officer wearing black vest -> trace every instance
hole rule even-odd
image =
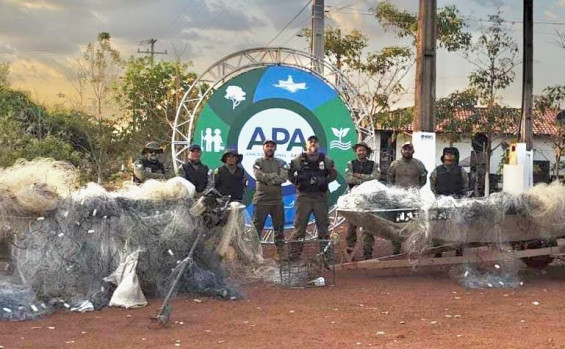
[[[229,149],[222,155],[221,161],[226,165],[224,165],[214,171],[214,187],[224,196],[231,195],[231,201],[243,202],[244,191],[247,184],[247,180],[245,175],[245,171],[241,165],[243,155],[238,154],[237,150]]]
[[[364,142],[359,142],[352,147],[358,158],[347,163],[346,174],[346,180],[350,189],[364,182],[372,180],[377,180],[380,176],[380,172],[378,164],[368,159],[373,150]],[[374,241],[375,243],[374,235],[370,232],[363,230],[363,234],[362,236],[363,242],[364,258],[368,259],[372,258],[373,249]],[[349,222],[346,239],[348,246],[348,252],[349,254],[353,253],[357,240],[357,226]]]
[[[200,159],[202,153],[201,148],[198,144],[194,144],[189,147],[189,157],[186,163],[183,164],[179,172],[179,175],[185,178],[195,186],[195,198],[199,198],[203,193],[207,187],[209,182],[209,178],[210,172],[209,167],[202,163]]]
[[[318,138],[313,135],[308,138],[306,144],[306,151],[292,161],[290,165],[289,176],[291,182],[295,185],[297,190],[295,223],[295,239],[300,240],[305,237],[309,217],[312,212],[315,219],[319,239],[329,239],[329,234],[328,229],[329,225],[328,200],[328,185],[337,178],[337,173],[335,170],[334,162],[324,154],[319,152],[319,145]],[[302,244],[298,244],[295,248],[291,248],[291,259],[298,259],[302,251]]]
[[[460,197],[464,196],[468,187],[468,176],[464,169],[458,164],[459,160],[459,152],[457,148],[453,147],[447,147],[443,149],[443,154],[441,158],[442,164],[436,167],[430,176],[430,184],[432,192],[436,195],[440,195]]]
[[[164,166],[158,159],[158,154],[164,153],[157,142],[153,141],[148,143],[147,143],[142,151],[142,156],[135,161],[133,165],[133,182],[139,184],[143,183],[146,179],[166,179]]]

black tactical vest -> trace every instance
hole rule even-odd
[[[439,166],[437,172],[437,179],[436,183],[437,187],[437,195],[463,195],[463,182],[462,175],[461,171],[463,171],[461,167],[457,165],[453,165],[450,171],[448,173],[445,166]]]
[[[357,159],[352,161],[351,161],[353,169],[353,173],[363,174],[367,174],[368,175],[372,174],[374,167],[374,161],[368,160],[364,162],[362,162]],[[355,186],[355,184],[349,184],[349,188],[351,188]]]
[[[205,165],[200,162],[195,167],[191,161],[182,165],[184,172],[184,178],[191,182],[195,187],[196,192],[200,193],[204,191],[208,184],[208,176],[209,168]]]
[[[144,157],[143,157],[138,160],[142,163],[144,169],[149,168],[150,168],[152,173],[156,173],[160,172],[164,174],[165,174],[164,166],[161,162],[157,161],[153,162]],[[142,183],[142,181],[133,174],[133,182],[136,183]]]
[[[320,153],[318,159],[315,161],[310,161],[306,154],[302,153],[300,164],[297,170],[297,176],[298,180],[297,187],[300,192],[320,192],[325,193],[328,189],[328,184],[327,177],[330,171],[325,166],[325,155]]]
[[[215,188],[223,195],[231,195],[231,201],[242,201],[245,187],[244,184],[245,170],[238,165],[233,175],[228,169],[227,166],[223,166],[218,169],[218,173],[216,177],[216,181],[214,184]]]

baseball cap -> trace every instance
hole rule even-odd
[[[192,144],[191,146],[190,144],[189,151],[191,151],[196,150],[201,151],[201,146],[197,144]]]
[[[316,135],[312,135],[308,137],[307,141],[309,141],[314,140],[319,141],[318,137]]]
[[[271,139],[266,139],[263,143],[263,145],[270,143],[271,143],[276,146],[277,145],[276,142]]]
[[[413,148],[413,144],[410,142],[405,142],[402,146],[402,148],[408,147]]]

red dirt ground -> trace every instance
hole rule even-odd
[[[286,289],[267,284],[253,284],[242,287],[247,296],[247,300],[229,301],[201,298],[201,302],[194,301],[194,297],[179,297],[174,301],[170,327],[161,329],[148,329],[149,318],[157,312],[162,300],[151,300],[148,307],[135,310],[111,309],[83,314],[60,312],[36,321],[13,323],[0,323],[0,346],[7,348],[248,348],[357,348],[365,347],[394,348],[453,348],[457,347],[488,348],[565,348],[565,305],[563,294],[565,287],[565,268],[557,265],[542,272],[529,270],[523,275],[524,286],[518,289],[486,289],[466,290],[449,277],[446,270],[392,271],[366,271],[358,270],[338,272],[336,286],[301,289]]]

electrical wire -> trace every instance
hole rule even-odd
[[[309,0],[297,14],[280,30],[275,37],[272,38],[266,46],[267,47],[269,47],[284,31],[308,6],[312,1],[313,0]]]

